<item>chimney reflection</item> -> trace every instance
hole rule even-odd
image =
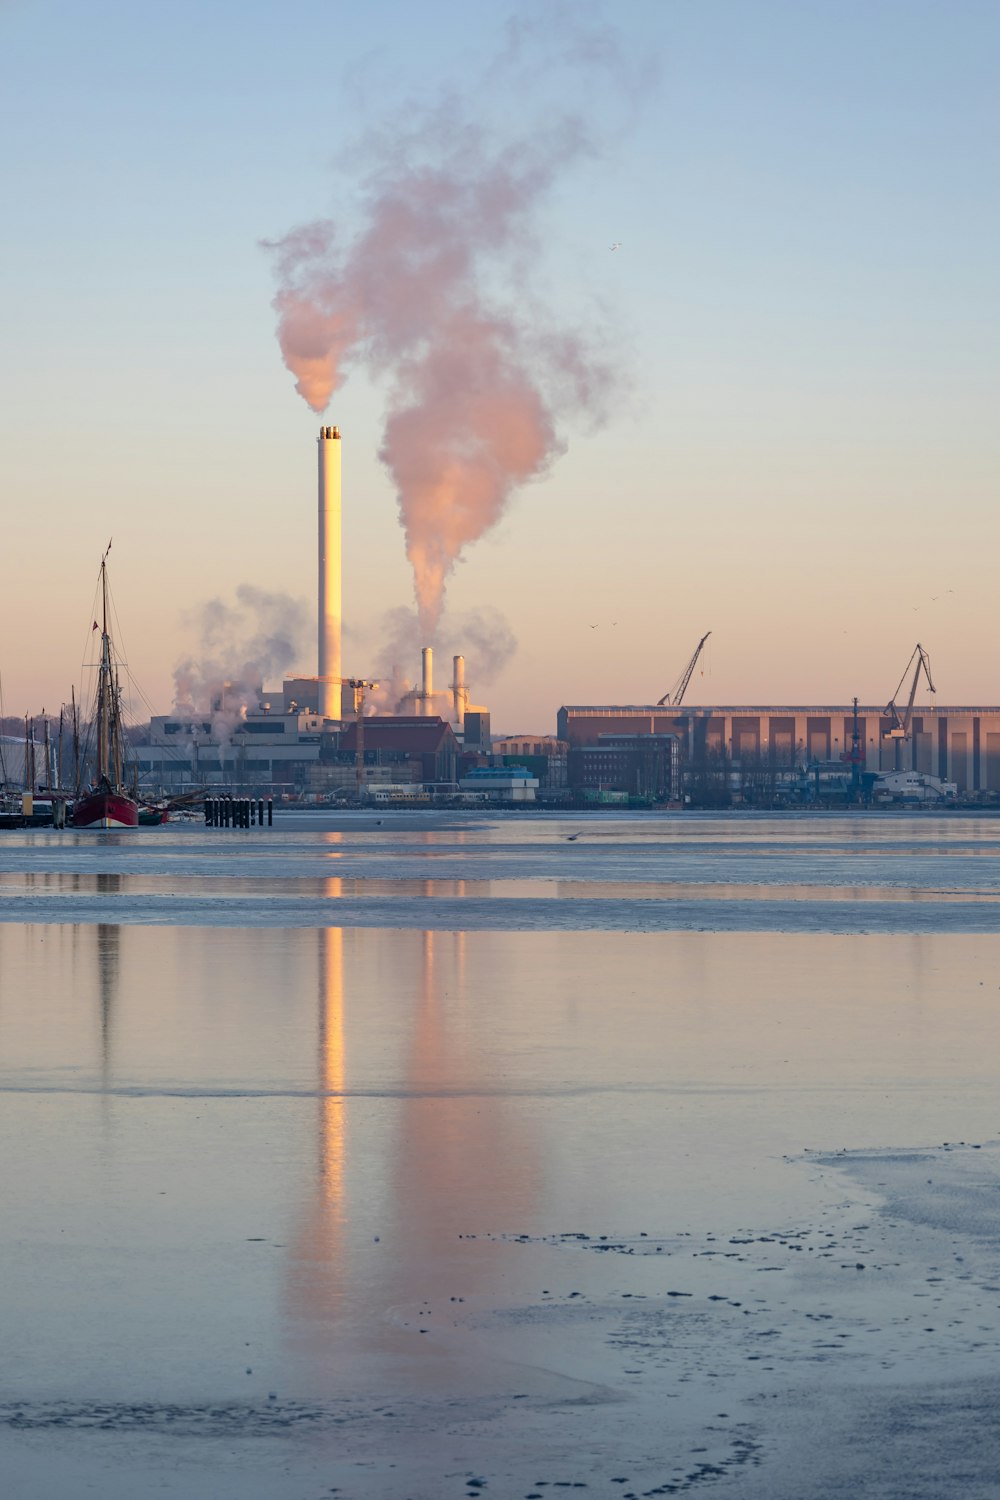
[[[468,992],[466,932],[421,932],[421,985],[408,1056],[404,1060],[405,1093],[394,1152],[391,1215],[396,1224],[390,1239],[396,1251],[389,1263],[394,1284],[386,1289],[390,1303],[403,1306],[415,1298],[438,1298],[438,1306],[456,1289],[454,1251],[459,1236],[471,1232],[479,1237],[474,1255],[462,1261],[462,1295],[493,1285],[502,1246],[484,1237],[495,1231],[530,1230],[538,1203],[540,1178],[536,1139],[503,1089],[485,1046],[470,1044],[471,1028],[489,1038],[493,1028],[483,997]]]
[[[345,1127],[343,1093],[345,1081],[344,1026],[343,929],[331,928],[318,930],[319,952],[318,957],[319,979],[318,1010],[319,1162],[319,1176],[324,1202],[336,1206],[338,1221],[342,1219],[344,1183]]]
[[[316,987],[317,1021],[316,1039],[317,1143],[315,1184],[291,1253],[289,1299],[293,1313],[306,1320],[334,1318],[344,1284],[343,1244],[346,1213],[345,1190],[346,1152],[344,998],[344,930],[335,927],[316,930]],[[340,879],[324,880],[324,894],[334,898],[341,895]]]

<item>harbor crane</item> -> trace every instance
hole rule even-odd
[[[913,710],[921,672],[924,674],[929,692],[935,695],[936,691],[931,672],[929,654],[918,641],[895,691],[884,711],[885,717],[889,719],[890,725],[881,738],[895,742],[895,770],[901,770],[901,744],[910,738]],[[913,673],[908,699],[901,718],[896,700],[900,696],[912,667]]]
[[[657,706],[680,707],[694,671],[705,644],[712,632],[708,631],[699,641],[696,648],[674,688],[658,700]]]
[[[364,788],[364,704],[366,691],[378,689],[379,683],[357,678],[350,678],[345,680],[353,691],[355,719],[356,723],[356,745],[355,766],[356,796],[359,803],[363,800]]]

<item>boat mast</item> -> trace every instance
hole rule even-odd
[[[45,789],[51,792],[52,784],[52,773],[51,744],[50,725],[49,716],[42,708],[44,731],[43,739],[45,763]]]
[[[29,717],[26,713],[25,718],[24,782],[24,789],[29,792],[34,792],[35,774],[34,725],[32,720],[29,727]]]
[[[74,794],[79,797],[80,791],[81,770],[80,763],[79,719],[78,710],[75,698],[75,685],[71,685],[71,709],[73,744]]]
[[[109,639],[107,625],[106,555],[101,563],[102,605],[102,643],[97,700],[97,784],[109,780],[111,718],[110,707],[111,672]]]
[[[63,748],[64,710],[64,705],[61,705],[60,712],[56,754],[55,777],[55,790],[61,792]]]
[[[112,762],[114,774],[114,787],[119,790],[122,786],[122,732],[121,709],[121,691],[117,668],[112,668],[111,724],[111,740]]]

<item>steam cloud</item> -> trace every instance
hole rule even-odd
[[[474,696],[495,681],[516,653],[517,641],[504,615],[492,606],[472,610],[446,613],[440,624],[436,645],[435,678],[439,687],[434,699],[442,700],[437,707],[444,717],[450,717],[452,657],[461,653],[465,658],[467,683]],[[420,682],[411,682],[400,663],[418,662],[422,637],[418,611],[398,606],[384,614],[381,623],[381,644],[374,654],[379,688],[368,696],[369,712],[390,714],[409,711],[406,698]]]
[[[541,476],[564,449],[563,419],[604,412],[614,380],[609,362],[579,330],[555,327],[535,288],[539,248],[538,216],[548,194],[569,167],[594,150],[580,113],[531,119],[518,137],[483,124],[484,108],[452,95],[434,108],[414,108],[368,144],[368,169],[361,181],[361,228],[346,241],[331,220],[307,225],[266,246],[274,255],[279,344],[297,389],[312,409],[322,413],[352,367],[361,367],[387,385],[387,404],[380,456],[395,482],[423,640],[433,639],[441,614],[446,580],[464,549],[498,523],[512,491]],[[605,33],[583,33],[569,11],[552,6],[546,44],[556,32],[576,84],[622,82],[618,51]],[[501,87],[523,113],[539,75],[540,27],[524,21],[509,26],[507,50],[489,71],[490,87]]]
[[[286,675],[303,650],[311,624],[308,605],[285,594],[268,592],[244,583],[236,588],[236,605],[228,604],[217,598],[202,604],[193,617],[199,640],[197,653],[178,664],[174,672],[175,695],[174,713],[183,718],[199,716],[210,720],[215,734],[227,739],[248,708],[256,706],[265,681]]]

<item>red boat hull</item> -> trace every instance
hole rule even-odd
[[[138,806],[131,798],[111,791],[99,791],[80,798],[74,805],[72,817],[72,826],[78,828],[96,828],[100,829],[133,828],[138,826]]]

